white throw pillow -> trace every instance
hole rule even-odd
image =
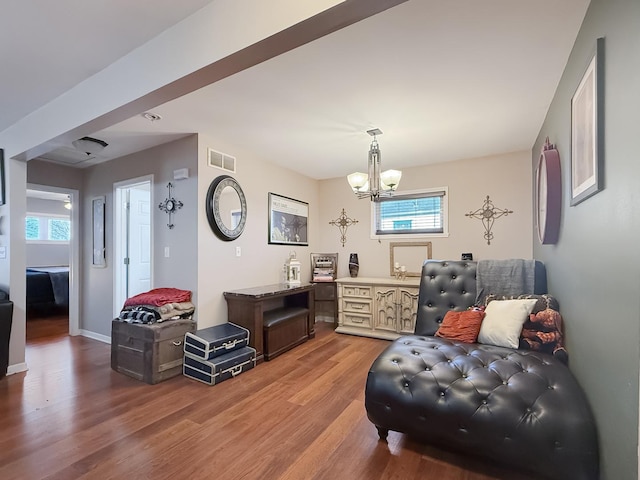
[[[537,301],[536,299],[520,299],[516,300],[495,300],[490,302],[486,308],[485,315],[478,337],[478,342],[480,343],[513,348],[518,348],[519,344],[519,339],[523,326],[533,309]]]

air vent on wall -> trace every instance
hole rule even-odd
[[[228,172],[235,173],[236,169],[236,158],[221,152],[208,148],[208,166],[219,168]]]

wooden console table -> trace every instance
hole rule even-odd
[[[289,286],[285,284],[277,284],[224,292],[224,296],[227,302],[228,310],[228,321],[239,325],[249,330],[250,334],[249,345],[256,349],[256,358],[258,362],[263,361],[266,349],[264,334],[264,317],[279,311],[284,312],[288,310],[303,309],[308,309],[307,320],[303,336],[305,340],[315,337],[315,284],[306,283],[298,286]]]

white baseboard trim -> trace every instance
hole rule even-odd
[[[13,365],[9,365],[7,369],[7,375],[12,375],[14,374],[23,372],[28,370],[28,367],[25,361],[21,363]]]
[[[104,343],[111,344],[111,337],[107,336],[93,332],[82,329],[81,328],[79,332],[81,336],[82,336],[96,340]]]

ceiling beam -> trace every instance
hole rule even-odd
[[[4,145],[9,157],[27,161],[86,135],[103,129],[239,72],[407,1],[403,0],[361,0],[301,2],[297,0],[271,0],[269,4],[263,0],[236,0],[232,2],[214,2],[43,107],[0,133],[0,145]],[[265,9],[272,6],[271,14],[265,16]]]

